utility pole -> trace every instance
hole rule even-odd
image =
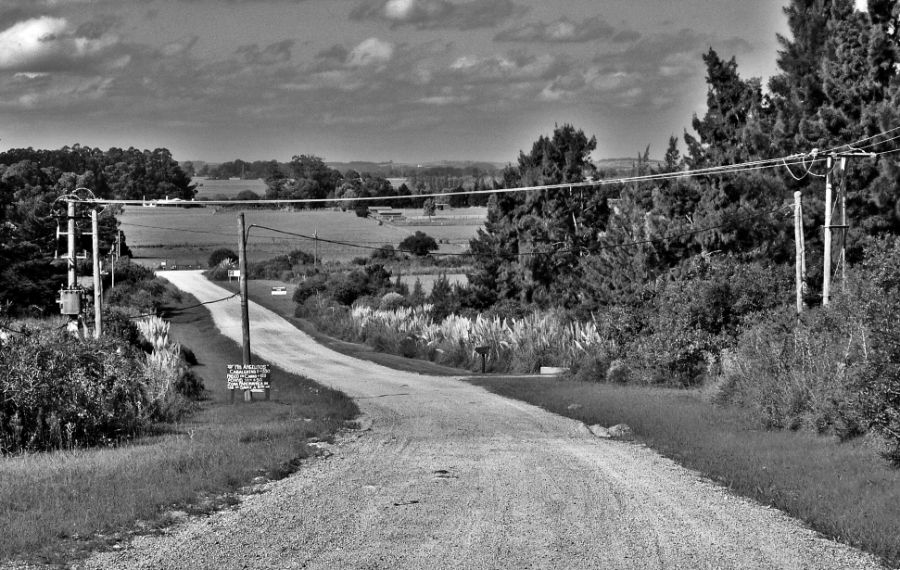
[[[247,267],[246,242],[244,213],[238,214],[239,240],[239,286],[241,298],[242,340],[242,363],[246,366],[251,364],[250,338],[248,304]],[[250,390],[244,390],[244,401],[252,401],[252,394]]]
[[[841,230],[840,249],[838,259],[841,267],[842,287],[845,287],[846,277],[846,238],[849,227],[846,204],[847,166],[847,159],[854,157],[864,157],[873,158],[878,156],[874,153],[858,151],[835,153],[828,156],[826,177],[825,200],[824,249],[823,272],[823,306],[828,306],[830,299],[832,280],[832,243],[833,235],[832,230],[837,229]],[[842,180],[838,190],[838,199],[834,201],[831,175],[835,158],[841,158],[841,170]],[[833,215],[835,208],[840,205],[840,224],[833,224]]]
[[[76,211],[75,201],[70,197],[67,201],[67,253],[68,257],[67,264],[67,297],[75,302],[75,306],[69,308],[69,320],[67,324],[67,331],[75,336],[79,336],[78,327],[78,323],[80,315],[80,295],[72,292],[77,288],[76,230],[75,215]]]
[[[314,267],[317,267],[318,263],[318,235],[317,226],[315,229],[314,236],[315,240],[314,241]]]
[[[832,173],[834,162],[834,155],[828,155],[826,165],[825,198],[824,244],[823,274],[822,301],[823,306],[828,306],[830,299],[832,272],[832,218],[833,208]]]
[[[102,297],[100,268],[99,237],[98,210],[95,208],[91,210],[92,236],[93,281],[94,291],[94,312],[95,322],[94,339],[100,339],[102,332]]]
[[[806,291],[805,242],[803,229],[802,208],[802,193],[799,191],[795,191],[794,196],[795,203],[794,210],[795,257],[796,291],[796,308],[798,316],[802,314],[804,307],[803,299]]]
[[[73,289],[77,286],[76,265],[76,241],[75,204],[74,200],[70,199],[67,202],[67,241],[68,269],[67,284],[69,289]]]
[[[846,240],[848,229],[848,225],[846,203],[847,167],[847,155],[841,156],[841,171],[842,175],[841,184],[839,192],[840,196],[841,220],[842,229],[841,233],[840,254],[838,261],[841,268],[841,291],[846,292]]]

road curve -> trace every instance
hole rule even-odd
[[[594,438],[581,424],[453,379],[400,372],[339,354],[323,347],[273,313],[253,303],[250,307],[252,352],[288,370],[305,375],[353,396],[373,425],[372,430],[343,437],[330,458],[313,461],[290,478],[268,484],[266,493],[248,496],[238,508],[182,523],[165,536],[138,537],[123,551],[99,554],[87,561],[87,568],[199,569],[256,568],[471,569],[475,568],[644,569],[881,568],[873,557],[821,537],[780,512],[733,495],[642,446]],[[229,294],[195,272],[162,272],[158,274],[204,302]],[[219,330],[240,343],[240,306],[238,298],[208,306]]]

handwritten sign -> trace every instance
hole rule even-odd
[[[287,288],[284,286],[273,286],[271,289],[271,295],[274,296],[286,296],[287,294]]]
[[[227,388],[230,390],[249,390],[253,392],[262,392],[270,388],[270,370],[269,365],[227,365],[228,370],[227,375]]]

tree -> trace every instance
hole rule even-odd
[[[599,233],[605,228],[608,211],[606,191],[559,190],[542,190],[498,195],[489,210],[488,220],[483,231],[470,243],[471,251],[476,254],[475,269],[471,276],[476,298],[489,299],[492,294],[484,288],[495,287],[501,298],[517,298],[525,303],[535,301],[543,304],[576,303],[578,292],[571,280],[579,278],[582,253],[589,251],[596,244]],[[582,181],[586,172],[594,172],[589,156],[596,146],[596,139],[567,124],[555,129],[551,138],[541,135],[533,145],[530,154],[520,153],[517,166],[509,165],[503,172],[502,186],[508,188]]]
[[[429,198],[424,200],[423,207],[423,214],[430,218],[434,215],[436,210],[436,206],[435,202],[433,198]]]
[[[438,250],[438,245],[434,239],[421,231],[416,231],[414,235],[409,236],[399,243],[399,249],[421,257],[427,255],[432,251]]]

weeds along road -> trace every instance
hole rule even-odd
[[[350,434],[333,447],[333,457],[315,460],[287,479],[269,484],[265,493],[248,496],[238,508],[182,523],[165,536],[136,538],[124,552],[98,554],[87,563],[91,568],[321,568],[411,568],[701,569],[706,568],[878,568],[872,557],[822,538],[777,511],[735,497],[642,446],[595,438],[580,424],[453,379],[398,372],[325,349],[269,310],[251,303],[251,343],[254,354],[352,395],[373,424],[371,431]],[[194,271],[158,273],[202,302],[221,298],[229,294]],[[238,298],[208,306],[220,331],[240,342],[240,304]]]

